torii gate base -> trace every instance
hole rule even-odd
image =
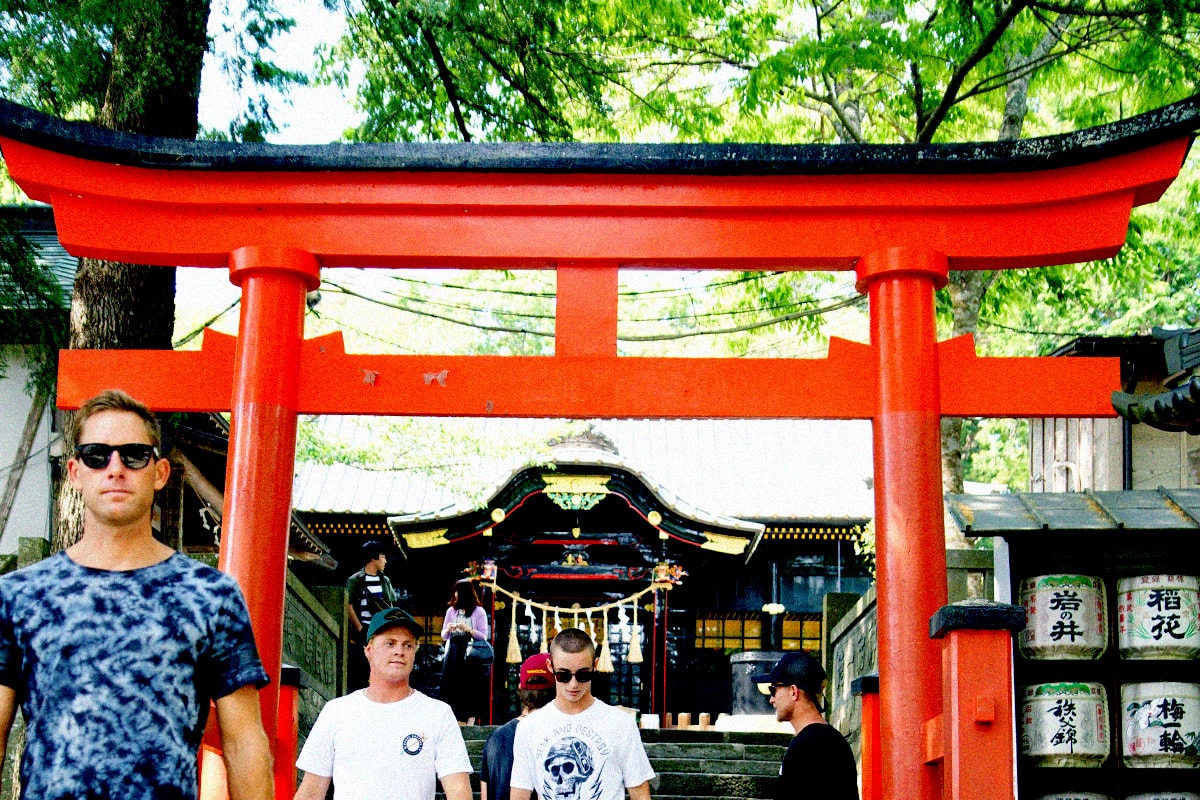
[[[1122,246],[1131,206],[1154,201],[1177,174],[1200,116],[1195,98],[1152,114],[1075,135],[992,145],[838,147],[513,145],[280,148],[146,139],[75,126],[0,102],[0,140],[11,175],[32,198],[53,204],[61,241],[72,254],[162,265],[228,266],[244,297],[237,343],[207,335],[201,352],[63,352],[58,403],[68,409],[102,388],[118,385],[159,410],[233,410],[221,565],[240,581],[250,607],[257,642],[269,675],[279,678],[288,517],[297,412],[592,417],[789,417],[868,418],[874,420],[878,603],[880,767],[869,780],[887,800],[1012,796],[1013,754],[1008,633],[950,632],[942,649],[925,631],[946,598],[939,441],[940,416],[1111,416],[1107,393],[1119,384],[1115,360],[976,359],[970,340],[936,342],[933,297],[951,269],[1004,269],[1109,257]],[[617,273],[621,266],[750,269],[854,269],[871,309],[871,345],[832,342],[827,360],[642,359],[617,357]],[[303,341],[304,293],[318,284],[320,266],[556,267],[559,280],[554,357],[349,356],[337,337]],[[295,734],[276,734],[278,681],[262,693],[263,713],[281,756],[294,746]],[[276,795],[287,798],[294,788],[292,764],[277,760]],[[422,377],[445,373],[445,385]]]

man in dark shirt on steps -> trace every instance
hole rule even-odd
[[[776,710],[777,720],[791,723],[796,734],[789,746],[780,769],[779,800],[798,800],[803,797],[824,800],[858,800],[857,767],[851,748],[839,731],[825,721],[819,704],[826,675],[819,662],[803,651],[785,654],[769,672],[751,676],[754,683],[769,683],[771,703]]]
[[[518,695],[522,708],[521,715],[493,731],[485,743],[480,774],[482,800],[510,800],[510,781],[513,763],[513,748],[517,725],[525,716],[549,703],[556,696],[555,683],[548,653],[538,653],[525,660],[520,669]]]

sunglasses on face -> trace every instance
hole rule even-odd
[[[583,668],[574,672],[564,669],[559,669],[554,671],[555,681],[565,684],[570,682],[573,678],[580,683],[588,683],[592,680],[594,672],[592,668]]]
[[[74,454],[86,467],[96,470],[105,468],[110,462],[113,451],[117,452],[123,465],[130,470],[139,470],[144,468],[154,459],[159,458],[158,450],[154,445],[134,443],[117,445],[97,443],[88,443],[76,446]]]

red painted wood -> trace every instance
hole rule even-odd
[[[860,771],[862,792],[861,796],[862,800],[882,800],[882,760],[879,712],[880,703],[878,692],[871,692],[862,694],[861,721],[861,760]]]
[[[947,600],[940,462],[940,402],[933,297],[936,286],[944,283],[947,267],[944,255],[932,251],[894,248],[864,257],[859,273],[871,301],[871,336],[876,348],[879,407],[874,421],[878,630],[883,797],[935,799],[940,793],[940,771],[923,763],[924,742],[921,723],[941,713],[941,658],[938,644],[928,637],[928,620]]]
[[[877,357],[870,346],[833,338],[826,359],[696,359],[587,356],[565,357],[346,355],[339,332],[303,342],[297,411],[308,414],[342,414],[482,416],[540,416],[552,409],[555,416],[582,418],[795,418],[870,419],[875,413],[873,389]],[[1119,360],[1094,358],[976,358],[968,336],[938,344],[943,413],[948,415],[1014,417],[1039,416],[1114,417],[1109,393],[1119,387]],[[232,391],[235,338],[208,330],[201,351],[63,351],[57,401],[60,408],[74,408],[101,388],[118,386],[160,411],[224,411]]]
[[[249,243],[269,243],[313,253],[322,266],[440,267],[549,267],[564,260],[611,260],[623,266],[753,269],[852,269],[862,254],[897,246],[939,250],[956,269],[1026,267],[1112,256],[1124,241],[1130,206],[1155,200],[1178,172],[1189,143],[1185,138],[1093,163],[1034,172],[961,175],[723,176],[369,172],[205,172],[116,166],[58,154],[0,138],[10,173],[32,198],[54,204],[59,238],[72,254],[152,264],[224,267],[230,252]]]
[[[555,355],[561,357],[615,357],[617,353],[618,293],[618,265],[606,262],[592,265],[577,263],[560,264],[557,269],[555,344]]]
[[[1014,796],[1015,752],[1011,657],[1012,651],[1012,634],[1006,630],[967,630],[950,631],[942,642],[943,656],[944,705],[950,712],[944,718],[944,800],[1011,800]]]
[[[231,254],[230,275],[243,291],[237,353],[234,366],[234,384],[219,565],[239,582],[247,603],[260,656],[271,683],[260,692],[263,719],[276,753],[294,748],[294,741],[277,742],[288,540],[296,430],[299,369],[306,292],[317,286],[317,264],[308,254],[283,248],[245,248]],[[294,772],[294,762],[275,758],[276,786]]]

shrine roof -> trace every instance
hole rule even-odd
[[[36,260],[51,272],[63,292],[63,296],[69,298],[73,290],[74,279],[79,259],[67,253],[60,243],[56,233],[51,207],[43,205],[1,205],[0,210],[0,219],[15,221],[22,236],[34,246]]]
[[[0,135],[55,152],[106,163],[161,169],[205,171],[377,171],[736,175],[947,174],[1033,171],[1086,163],[1134,151],[1194,133],[1200,126],[1200,94],[1128,119],[1065,134],[999,142],[919,144],[756,144],[450,143],[335,143],[323,145],[281,145],[181,140],[112,131],[88,124],[61,119],[0,99]]]
[[[461,471],[457,484],[439,483],[418,472],[358,469],[344,465],[297,463],[292,506],[303,513],[380,514],[419,521],[450,518],[482,507],[522,469],[536,464],[591,465],[622,469],[644,482],[666,506],[697,521],[739,525],[799,520],[860,523],[873,517],[871,438],[869,423],[824,420],[592,420],[595,429],[613,441],[619,454],[583,447],[556,448],[550,455],[539,453],[491,461],[475,460]],[[499,442],[516,437],[527,442],[563,424],[557,420],[479,418],[439,421],[472,428],[482,438]],[[346,442],[371,435],[353,417],[329,417],[326,432]],[[840,443],[835,453],[828,446],[830,440]]]
[[[1200,531],[1200,489],[1160,489],[1147,490],[1052,493],[1026,493],[983,495],[948,494],[946,498],[948,508],[964,534],[975,537],[1051,531],[1097,531],[1126,530],[1149,531]]]

